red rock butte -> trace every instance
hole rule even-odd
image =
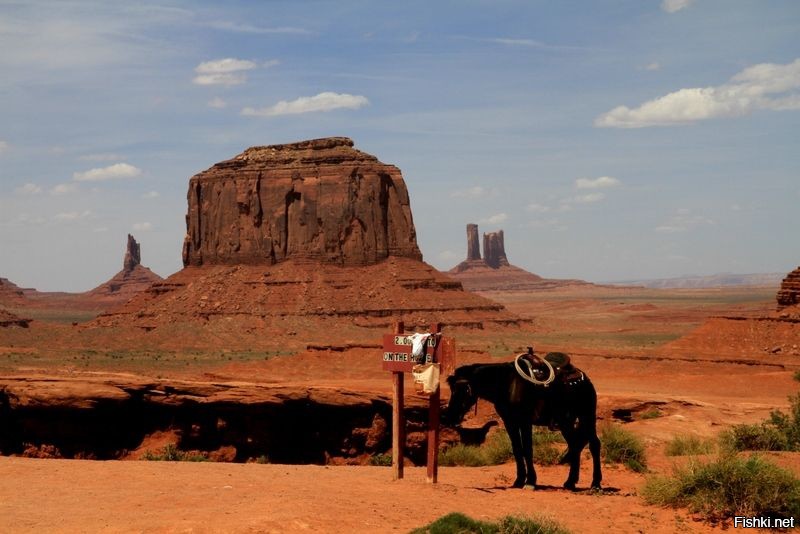
[[[376,157],[354,149],[352,139],[337,137],[286,144],[250,148],[232,159],[219,163],[189,179],[187,230],[183,252],[184,265],[241,264],[273,264],[290,259],[309,259],[337,265],[372,265],[391,256],[422,260],[422,255],[417,245],[407,189],[399,168],[379,162]]]
[[[569,285],[587,285],[588,281],[576,280],[547,279],[510,264],[506,255],[504,234],[503,230],[483,234],[483,258],[478,247],[478,225],[470,223],[467,227],[467,258],[449,271],[450,276],[460,281],[465,289],[472,291],[507,291],[552,289]]]
[[[780,288],[776,296],[779,311],[789,308],[794,307],[796,311],[800,311],[800,267],[787,274],[783,280]]]
[[[338,137],[247,149],[242,153],[190,178],[188,197],[187,232],[183,248],[184,269],[133,298],[125,306],[96,318],[94,326],[138,326],[150,331],[172,323],[221,321],[223,330],[281,335],[288,330],[307,339],[325,339],[318,321],[324,321],[331,336],[345,326],[387,328],[393,320],[405,320],[407,328],[423,327],[435,322],[452,326],[483,328],[484,324],[517,325],[520,320],[497,303],[464,290],[461,284],[421,261],[407,188],[399,169],[353,148],[352,140]]]
[[[155,282],[163,281],[163,278],[141,264],[141,246],[132,235],[128,234],[127,239],[126,251],[123,258],[123,268],[108,281],[93,289],[86,294],[86,298],[97,300],[108,300],[111,305],[123,303],[148,288]]]

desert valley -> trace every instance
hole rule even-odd
[[[6,482],[0,492],[0,530],[211,532],[408,531],[455,511],[483,521],[513,515],[550,517],[572,532],[709,532],[730,526],[730,519],[650,503],[641,495],[645,480],[691,460],[665,452],[677,437],[713,443],[725,430],[766,420],[773,410],[789,410],[789,397],[800,391],[800,269],[788,274],[780,285],[665,289],[594,284],[573,279],[547,279],[514,266],[506,255],[503,231],[484,234],[481,253],[477,225],[467,222],[466,259],[445,274],[422,261],[408,193],[399,169],[355,148],[349,138],[328,138],[249,149],[190,178],[182,270],[163,279],[144,266],[147,251],[129,234],[120,273],[86,293],[46,293],[0,278],[0,469]],[[637,469],[606,459],[603,491],[588,491],[590,462],[584,461],[577,493],[560,488],[567,466],[540,465],[537,491],[510,488],[514,463],[474,467],[441,465],[437,485],[424,482],[427,398],[406,380],[406,478],[394,481],[385,460],[391,461],[392,374],[381,369],[381,337],[402,320],[407,330],[426,331],[436,322],[457,342],[457,364],[509,361],[532,344],[538,353],[565,351],[597,386],[599,427],[621,427],[643,442],[646,467]],[[442,454],[462,443],[484,448],[504,432],[492,405],[481,400],[460,427],[444,425],[439,448]],[[770,461],[800,474],[800,452],[766,452]],[[199,462],[155,462],[166,454]],[[450,393],[442,375],[443,406]]]

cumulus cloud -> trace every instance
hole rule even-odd
[[[220,85],[229,86],[242,84],[247,81],[246,72],[257,67],[256,63],[252,61],[233,58],[225,58],[201,63],[194,69],[197,75],[192,81],[198,85]]]
[[[245,116],[253,116],[266,117],[314,112],[325,112],[337,109],[358,109],[369,104],[368,99],[364,96],[330,92],[325,92],[309,97],[301,97],[291,101],[281,101],[272,106],[260,109],[249,107],[242,109],[241,114]]]
[[[648,71],[657,71],[661,69],[661,66],[659,62],[652,62],[644,66],[644,69]]]
[[[38,194],[42,192],[41,186],[31,183],[27,183],[15,189],[16,194],[29,195],[34,195]]]
[[[7,142],[2,140],[0,140],[0,153],[1,153],[7,150],[9,146]]]
[[[73,180],[78,181],[104,181],[116,179],[136,177],[141,174],[141,170],[135,166],[125,163],[117,163],[115,164],[101,168],[94,168],[84,172],[77,172],[73,173]]]
[[[62,195],[72,193],[78,190],[77,184],[71,183],[66,183],[62,184],[58,184],[51,188],[48,192],[52,195]]]
[[[594,179],[582,178],[576,179],[575,185],[577,189],[594,189],[615,187],[621,184],[619,180],[613,177],[606,176],[602,176]]]
[[[594,122],[595,127],[633,128],[687,124],[700,120],[743,116],[757,110],[767,109],[783,111],[800,109],[800,58],[788,64],[763,63],[746,68],[732,77],[728,83],[717,86],[697,88],[685,88],[646,102],[638,107],[619,106],[597,117]]]
[[[661,5],[662,10],[668,13],[674,13],[688,7],[692,4],[694,0],[662,0]]]
[[[144,199],[151,199],[160,197],[160,193],[156,191],[150,191],[142,195],[143,200]]]
[[[132,225],[132,229],[139,232],[144,231],[148,231],[152,230],[153,226],[152,223],[148,222],[142,222],[140,223],[135,223]]]
[[[713,220],[704,216],[697,214],[693,214],[689,209],[678,209],[675,214],[670,217],[664,224],[656,227],[655,231],[661,233],[678,233],[687,231],[700,226],[713,225],[715,224]]]
[[[479,220],[479,223],[484,224],[499,224],[505,222],[508,218],[507,213],[499,213],[490,216],[486,218]]]

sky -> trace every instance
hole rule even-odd
[[[419,244],[426,262],[448,270],[466,257],[466,223],[478,223],[481,232],[504,230],[509,262],[543,276],[608,281],[723,273],[788,272],[800,264],[800,5],[796,0],[376,1],[148,2],[0,1],[0,275],[22,286],[44,290],[83,291],[99,285],[121,269],[127,232],[141,241],[142,262],[164,277],[180,269],[189,177],[250,147],[330,136],[350,136],[356,147],[400,168],[409,189]]]

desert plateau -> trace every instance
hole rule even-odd
[[[0,352],[0,533],[602,533],[787,532],[800,527],[800,164],[797,132],[800,103],[799,12],[796,3],[692,0],[553,3],[165,2],[126,5],[85,0],[63,2],[0,2]]]

